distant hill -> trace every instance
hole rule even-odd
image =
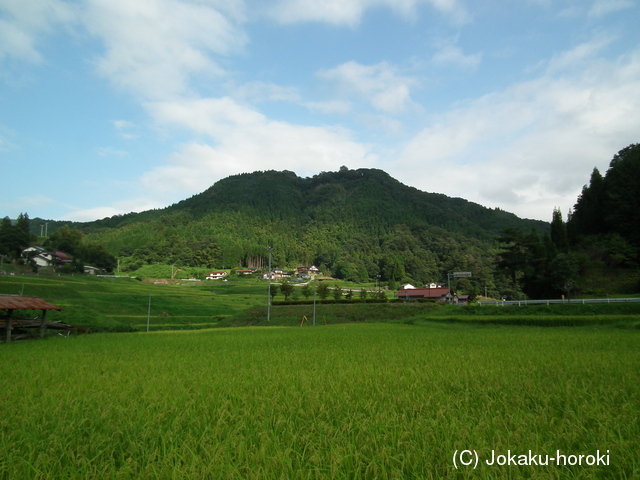
[[[460,198],[452,198],[442,194],[429,193],[404,185],[383,171],[376,169],[349,170],[344,168],[337,172],[324,172],[309,178],[302,178],[289,171],[264,171],[235,175],[221,180],[205,191],[165,209],[112,217],[77,225],[85,230],[106,227],[110,228],[153,219],[175,212],[186,212],[195,217],[212,213],[243,212],[260,217],[265,221],[284,220],[294,223],[302,223],[330,221],[348,221],[365,230],[383,230],[398,224],[435,226],[476,238],[492,238],[506,227],[535,228],[547,232],[549,227],[546,222],[520,219],[515,215],[499,209],[490,209]]]
[[[264,171],[235,175],[219,181],[205,191],[164,209],[121,215],[92,222],[69,224],[82,231],[89,239],[101,240],[112,254],[120,258],[122,268],[136,269],[144,264],[157,263],[225,268],[256,266],[265,267],[267,259],[267,246],[274,247],[272,263],[283,268],[314,264],[337,277],[361,281],[375,279],[390,282],[413,281],[418,283],[445,280],[448,272],[464,269],[476,273],[470,282],[478,288],[498,289],[492,271],[498,235],[506,228],[548,232],[549,224],[539,221],[520,219],[516,215],[497,209],[490,209],[462,199],[426,192],[404,185],[383,171],[375,169],[350,170],[345,167],[336,172],[326,172],[304,179],[289,171]]]

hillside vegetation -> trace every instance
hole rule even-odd
[[[639,303],[542,305],[517,307],[475,306],[464,307],[427,302],[391,300],[388,294],[384,300],[359,298],[322,301],[319,297],[314,310],[312,298],[308,301],[285,302],[279,290],[267,317],[267,282],[247,282],[207,283],[178,282],[174,284],[144,282],[130,278],[98,278],[91,276],[15,276],[0,276],[0,294],[21,294],[40,297],[64,309],[49,312],[46,319],[63,322],[96,332],[121,332],[194,329],[248,326],[311,326],[315,310],[317,326],[350,323],[395,323],[417,325],[432,324],[488,324],[550,327],[600,325],[635,329],[640,328]],[[19,312],[20,318],[33,318],[41,313],[40,312]]]
[[[236,175],[223,179],[204,192],[166,208],[112,217],[93,222],[72,224],[49,222],[49,236],[39,241],[46,248],[67,252],[77,260],[69,269],[81,272],[83,263],[130,275],[156,277],[163,271],[178,279],[187,275],[202,279],[211,270],[246,268],[266,270],[271,246],[271,266],[286,269],[314,265],[325,275],[344,281],[382,283],[394,289],[401,284],[447,283],[450,272],[460,271],[471,272],[471,278],[456,279],[452,287],[459,293],[473,297],[481,293],[494,298],[555,298],[579,294],[598,295],[639,292],[640,213],[640,145],[631,145],[615,155],[604,178],[596,169],[565,222],[559,209],[550,212],[551,223],[522,219],[508,212],[486,208],[462,199],[420,191],[399,182],[386,173],[376,169],[340,170],[303,178],[289,171],[266,171]],[[35,239],[33,232],[43,221],[29,222],[28,215],[21,215],[14,224],[6,217],[0,227],[0,249],[17,259],[20,247]]]
[[[273,247],[272,266],[294,268],[300,265],[316,265],[324,274],[351,281],[380,281],[396,285],[402,282],[447,282],[447,273],[460,270],[473,272],[472,280],[463,286],[468,290],[493,292],[497,296],[502,289],[501,280],[493,274],[498,244],[496,238],[506,227],[544,232],[549,226],[543,222],[521,219],[510,213],[486,208],[468,201],[420,191],[402,184],[380,170],[370,169],[349,170],[343,167],[339,172],[325,172],[310,178],[301,178],[290,172],[265,171],[233,176],[220,181],[204,192],[165,209],[121,216],[73,226],[84,233],[89,241],[100,241],[110,253],[120,259],[120,272],[134,272],[145,265],[160,263],[170,265],[225,269],[244,267],[266,268],[268,263],[267,245]]]

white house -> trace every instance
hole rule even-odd
[[[294,274],[299,277],[304,278],[310,278],[315,275],[319,275],[320,273],[318,269],[318,268],[313,265],[309,266],[300,266],[295,269]]]
[[[72,260],[69,256],[62,252],[50,252],[39,246],[30,246],[22,251],[22,256],[33,261],[38,267],[47,267],[66,264],[71,262]]]
[[[84,273],[90,274],[91,275],[95,275],[100,272],[100,269],[96,267],[85,265],[84,268]]]
[[[262,274],[260,278],[263,279],[279,279],[286,278],[290,277],[290,272],[279,268],[274,268],[271,272],[267,272]]]
[[[228,273],[225,271],[215,271],[217,272],[212,272],[204,278],[207,280],[215,280],[222,279],[228,276]]]

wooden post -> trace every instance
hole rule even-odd
[[[44,309],[43,308],[42,312],[40,328],[40,337],[43,338],[44,338],[45,334],[45,330],[46,314],[46,310]]]
[[[6,321],[6,340],[5,338],[6,343],[10,343],[11,339],[12,322],[13,314],[13,310],[8,310],[8,313]]]

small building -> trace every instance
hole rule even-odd
[[[86,273],[90,275],[95,275],[100,272],[100,269],[99,268],[87,265],[86,264],[83,268],[84,273]]]
[[[63,310],[57,306],[45,301],[38,297],[17,295],[0,295],[0,328],[4,326],[5,332],[5,343],[11,342],[13,329],[18,329],[22,330],[30,328],[40,328],[40,337],[44,337],[45,328],[56,328],[70,330],[76,327],[59,322],[50,322],[46,321],[46,312],[50,310]],[[16,312],[22,310],[41,310],[41,316],[34,318],[20,318],[16,316]]]
[[[34,262],[39,267],[46,267],[61,266],[72,263],[72,260],[70,256],[63,252],[52,252],[38,246],[30,246],[22,251],[22,257]]]
[[[205,277],[206,280],[215,280],[222,279],[228,276],[228,273],[225,271],[215,271],[217,272],[212,272]]]
[[[294,271],[294,275],[295,275],[302,278],[311,278],[311,276],[319,275],[320,273],[318,269],[318,268],[313,265],[309,266],[301,266],[297,267]]]
[[[271,272],[267,272],[261,275],[260,279],[270,279],[272,280],[277,279],[288,278],[291,276],[289,271],[283,270],[280,268],[274,268]]]
[[[454,300],[457,305],[468,305],[470,300],[470,296],[468,295],[454,295]]]
[[[439,287],[435,288],[407,288],[401,289],[394,293],[394,297],[401,299],[431,299],[437,301],[445,302],[449,300],[449,289],[445,287]]]

